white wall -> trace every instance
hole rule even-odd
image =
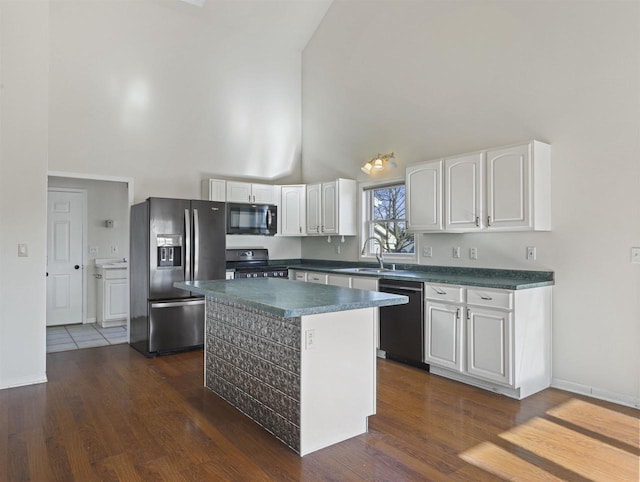
[[[419,262],[428,264],[555,270],[553,372],[556,385],[632,404],[640,405],[640,265],[630,264],[630,246],[640,246],[640,121],[638,113],[640,93],[640,5],[636,2],[363,2],[335,1],[303,54],[303,176],[305,183],[342,176],[370,181],[358,168],[375,153],[395,151],[400,168],[387,176],[400,177],[407,164],[535,138],[552,144],[552,182],[553,230],[549,233],[426,235],[419,241],[434,248],[433,257]],[[349,240],[339,256],[324,238],[303,241],[302,255],[357,260],[359,240]],[[478,247],[479,260],[451,259],[451,246]],[[525,246],[537,246],[537,262],[525,262]]]
[[[45,264],[46,184],[47,160],[47,108],[48,102],[47,81],[48,59],[48,4],[43,2],[1,1],[0,6],[0,295],[0,388],[36,383],[46,381],[45,366],[45,313],[46,309]],[[17,257],[19,242],[28,244],[28,257]]]
[[[96,255],[86,253],[85,275],[87,279],[87,318],[95,320],[97,315],[96,311],[97,281],[94,276],[96,272],[95,263],[95,258],[129,258],[129,218],[128,187],[126,182],[100,181],[96,180],[65,178],[50,176],[48,180],[48,187],[73,188],[87,190],[87,247],[95,247],[99,250]],[[114,228],[108,228],[104,225],[107,219],[114,220]],[[116,254],[111,252],[113,245],[117,250]]]
[[[200,180],[210,177],[245,177],[289,182],[300,180],[301,51],[329,4],[326,0],[314,2],[258,1],[236,2],[208,1],[202,9],[178,0],[155,1],[151,0],[102,1],[71,0],[51,3],[50,140],[50,170],[132,177],[136,187],[136,202],[151,196],[200,198]]]

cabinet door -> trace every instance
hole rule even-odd
[[[306,214],[307,228],[306,230],[307,234],[320,234],[320,223],[321,189],[321,184],[311,184],[307,185],[306,196]]]
[[[251,203],[251,184],[243,182],[227,181],[227,192],[226,201],[230,202]]]
[[[427,300],[425,309],[426,313],[425,320],[426,324],[425,331],[425,362],[457,371],[462,371],[463,346],[462,325],[462,305],[441,303],[434,302]]]
[[[104,284],[103,321],[127,320],[129,306],[128,299],[128,283],[127,279],[106,279]]]
[[[513,385],[512,326],[512,312],[470,307],[467,311],[467,323],[466,336],[467,340],[466,369],[469,375],[479,378],[508,385]]]
[[[306,218],[305,186],[301,185],[297,186],[282,186],[281,191],[281,201],[280,216],[282,227],[280,234],[284,236],[302,236],[305,232]]]
[[[409,229],[415,231],[443,231],[442,202],[442,161],[435,161],[407,168],[406,174],[407,210],[407,224]]]
[[[531,228],[531,161],[530,144],[519,146],[487,151],[487,216],[486,221],[488,229],[508,228],[506,229],[521,228],[526,229]]]
[[[340,287],[351,288],[351,277],[343,275],[338,275],[329,273],[328,276],[327,284]]]
[[[483,179],[483,153],[473,154],[445,160],[445,224],[447,230],[474,231],[481,229],[481,206],[483,195],[482,189]]]
[[[218,179],[208,179],[208,194],[207,199],[211,201],[222,202],[226,202],[226,181]]]
[[[251,184],[251,202],[258,204],[277,204],[276,195],[276,187],[272,185],[260,184]]]
[[[321,234],[337,234],[338,230],[337,224],[338,220],[338,198],[337,181],[330,182],[322,183],[321,204]]]

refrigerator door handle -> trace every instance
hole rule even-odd
[[[185,266],[184,270],[185,274],[185,280],[187,281],[191,280],[191,237],[190,214],[189,209],[185,209],[184,215],[185,231],[185,241],[184,245],[185,249]]]
[[[193,280],[199,279],[199,255],[200,247],[199,224],[199,220],[198,209],[194,207],[193,212],[194,236],[193,249],[194,253],[193,270]]]

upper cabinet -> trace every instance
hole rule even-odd
[[[356,181],[347,179],[338,179],[334,181],[307,185],[306,200],[307,235],[342,235],[349,236],[357,234],[356,217],[356,200],[357,186]]]
[[[407,219],[407,226],[409,230],[418,231],[443,231],[442,192],[442,170],[443,162],[439,160],[408,167],[406,173]]]
[[[281,226],[280,235],[285,236],[301,236],[306,234],[306,192],[305,185],[290,185],[281,187],[281,195],[280,212]]]
[[[481,229],[481,208],[484,195],[483,188],[484,184],[483,171],[483,153],[477,153],[444,160],[445,196],[445,229],[449,231],[459,230],[472,231]]]
[[[550,145],[536,141],[527,144],[486,151],[487,180],[486,227],[492,230],[551,230],[550,181]]]
[[[202,180],[203,195],[203,199],[219,202],[226,202],[226,180],[218,179],[208,179],[203,181]]]
[[[429,232],[516,231],[527,230],[551,230],[550,203],[550,146],[537,140],[524,144],[493,149],[419,164],[407,168],[406,181],[408,196],[408,225],[411,230]]]
[[[267,204],[277,204],[277,186],[271,185],[251,183],[231,181],[226,181],[226,201],[229,202]]]

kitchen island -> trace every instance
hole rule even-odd
[[[405,303],[409,300],[404,296],[324,285],[310,285],[282,279],[264,278],[174,283],[176,287],[206,296],[205,335],[205,386],[258,423],[302,456],[367,431],[367,417],[376,413],[375,308]]]

